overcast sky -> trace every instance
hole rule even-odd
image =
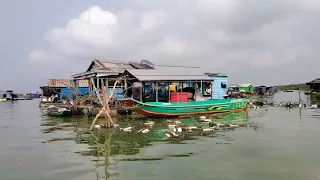
[[[251,83],[255,85],[271,85],[306,82],[320,76],[319,52],[320,44],[320,0],[176,0],[56,0],[52,1],[36,0],[2,0],[0,4],[0,53],[1,57],[0,90],[13,89],[17,91],[38,91],[40,85],[46,85],[48,78],[69,78],[73,74],[85,71],[93,58],[111,60],[138,61],[143,58],[159,64],[189,65],[202,67],[211,72],[223,72],[229,74],[229,83]]]

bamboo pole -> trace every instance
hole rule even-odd
[[[100,95],[99,97],[99,93],[96,87],[92,78],[90,79],[92,84],[93,84],[93,87],[95,91],[100,103],[101,103],[102,107],[104,105],[102,101]]]
[[[108,93],[106,87],[105,87],[103,82],[102,87],[103,85],[104,101],[105,101],[102,108],[98,114],[96,116],[94,120],[91,125],[90,130],[91,131],[96,121],[101,115],[103,113],[105,113],[105,115],[107,127],[111,127],[111,124],[114,125],[114,123],[109,113],[110,109],[109,104],[109,102],[113,95],[117,84],[119,83],[119,78],[114,84],[110,94],[110,96],[108,96]],[[107,118],[108,116],[108,120]]]

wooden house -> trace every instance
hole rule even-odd
[[[228,86],[228,75],[221,73],[206,73],[206,75],[207,75],[213,79],[213,83],[212,96],[213,99],[223,99],[227,96],[227,92],[229,87]]]
[[[320,92],[320,78],[318,78],[314,80],[306,83],[306,85],[308,85],[312,92]]]

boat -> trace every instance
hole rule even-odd
[[[6,102],[7,100],[7,98],[0,98],[0,102]]]
[[[70,110],[66,108],[61,108],[51,105],[47,108],[47,113],[49,116],[53,116],[64,117],[70,116],[72,115],[71,110]]]
[[[134,111],[139,114],[149,117],[171,117],[188,116],[208,114],[213,114],[233,112],[243,111],[243,110],[247,109],[248,99],[244,98],[239,99],[234,99],[204,100],[200,101],[180,102],[143,102],[133,99],[126,100],[126,104],[132,106]]]

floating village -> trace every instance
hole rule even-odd
[[[10,90],[0,92],[2,102],[39,99],[39,105],[46,116],[59,117],[86,117],[92,119],[89,130],[98,129],[119,129],[123,131],[135,131],[143,133],[148,133],[155,122],[166,119],[166,128],[162,133],[168,138],[176,138],[184,131],[214,132],[222,128],[235,128],[250,125],[233,121],[221,122],[210,119],[211,116],[227,115],[237,114],[245,117],[249,108],[255,109],[266,106],[293,108],[297,107],[304,108],[318,108],[318,104],[308,105],[301,101],[297,102],[284,102],[276,103],[262,100],[258,97],[272,96],[281,89],[271,86],[254,86],[250,84],[229,84],[227,74],[220,73],[206,72],[199,67],[172,66],[155,64],[147,60],[136,62],[102,61],[94,59],[84,72],[72,75],[70,79],[49,79],[48,84],[40,87],[40,92],[21,94],[17,94]],[[124,117],[137,120],[148,118],[140,128],[132,126],[120,127],[116,120],[120,117]],[[320,90],[320,78],[306,83],[311,89],[304,94],[317,94]],[[180,119],[186,117],[194,119],[194,123],[186,125]],[[281,90],[289,93],[293,90]]]

